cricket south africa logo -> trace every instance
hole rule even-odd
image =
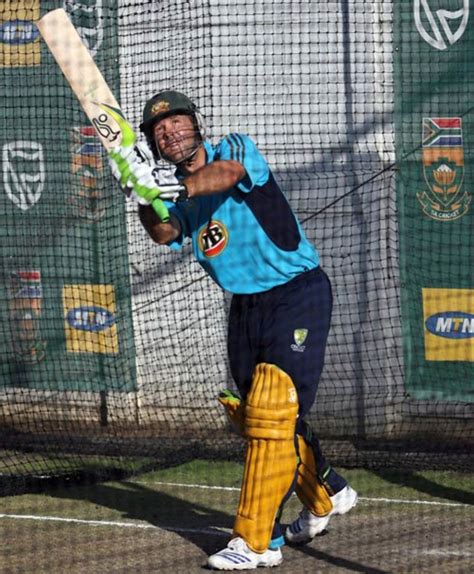
[[[205,257],[210,258],[220,255],[224,250],[228,242],[228,232],[225,226],[220,222],[216,220],[211,220],[200,232],[198,238],[198,247]]]
[[[304,352],[306,348],[304,344],[307,338],[308,334],[308,329],[301,328],[295,329],[293,335],[295,343],[291,344],[291,349],[296,352]]]
[[[433,0],[414,0],[414,16],[416,28],[424,41],[434,48],[440,50],[445,50],[459,40],[463,35],[467,27],[469,16],[469,0],[438,0],[434,3]],[[444,4],[445,8],[441,8],[436,10],[432,10],[433,4],[440,5]]]
[[[422,156],[424,177],[429,189],[422,192],[417,193],[417,198],[427,216],[438,221],[451,221],[459,218],[467,213],[471,200],[471,194],[466,191],[462,192],[462,188],[464,180],[464,151],[461,118],[423,118],[422,145]]]

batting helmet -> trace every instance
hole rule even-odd
[[[155,156],[161,159],[161,155],[155,143],[153,135],[153,129],[156,123],[166,117],[178,114],[186,114],[192,116],[195,125],[196,131],[200,138],[199,145],[194,149],[192,153],[200,146],[205,137],[205,125],[202,117],[196,105],[185,95],[179,92],[172,90],[166,90],[156,94],[146,102],[143,112],[143,120],[139,127],[146,138],[149,146]]]

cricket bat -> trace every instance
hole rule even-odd
[[[79,101],[82,108],[94,127],[101,142],[107,150],[120,145],[127,146],[134,145],[136,137],[132,130],[126,129],[122,131],[121,127],[127,123],[120,107],[103,76],[64,9],[60,8],[46,13],[36,24],[40,33]],[[155,200],[151,205],[162,221],[169,221],[169,213],[161,200]]]

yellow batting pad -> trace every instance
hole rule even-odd
[[[313,450],[309,444],[304,440],[302,436],[297,436],[300,461],[298,468],[297,482],[295,489],[297,496],[306,508],[316,515],[321,516],[327,515],[332,509],[332,502],[328,493],[317,477],[317,467]]]
[[[298,400],[296,390],[290,377],[276,366],[260,362],[255,369],[251,389],[245,405],[245,434],[248,440],[247,453],[239,506],[234,527],[234,536],[241,536],[254,552],[264,552],[268,548],[275,519],[278,510],[294,479],[297,463],[294,439],[295,428],[298,411]]]

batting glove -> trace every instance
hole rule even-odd
[[[155,199],[175,201],[187,199],[187,191],[185,186],[179,183],[163,184],[158,186],[154,174],[154,169],[145,161],[140,158],[134,148],[118,146],[109,151],[109,162],[112,173],[119,183],[127,195],[142,205],[147,205],[152,204]]]
[[[245,430],[245,404],[240,397],[231,391],[226,389],[220,392],[217,400],[224,406],[226,414],[235,432],[240,435],[244,436]]]
[[[179,182],[175,175],[176,168],[165,167],[157,165],[154,157],[149,147],[142,142],[137,142],[134,147],[138,161],[143,162],[150,166],[152,175],[155,181],[155,185],[160,189],[160,199],[165,199],[173,202],[187,200],[188,197],[185,185]]]
[[[156,214],[160,217],[161,221],[166,222],[170,220],[168,210],[164,203],[159,199],[159,194],[149,176],[143,157],[139,157],[135,151],[134,146],[136,142],[136,136],[131,126],[119,112],[112,107],[105,104],[101,104],[105,109],[116,121],[120,128],[122,136],[121,141],[122,145],[108,151],[109,163],[113,176],[118,180],[122,189],[128,197],[132,197],[142,204],[148,205],[151,204]]]
[[[169,222],[169,213],[167,207],[159,197],[161,191],[157,187],[154,180],[151,167],[145,163],[140,161],[133,148],[129,146],[119,146],[109,150],[108,154],[109,158],[109,164],[113,175],[117,180],[127,196],[132,198],[142,205],[151,205],[153,209],[162,222]]]

